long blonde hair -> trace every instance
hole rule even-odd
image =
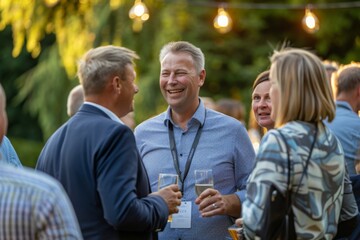
[[[335,116],[335,104],[332,97],[331,87],[327,78],[324,66],[319,58],[314,54],[306,50],[286,47],[278,51],[276,49],[270,59],[272,64],[272,77],[278,85],[279,93],[279,98],[276,117],[275,126],[278,127],[290,121],[297,120],[309,122],[319,122],[326,119],[331,122]]]

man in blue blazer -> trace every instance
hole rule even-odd
[[[111,46],[106,46],[93,49],[87,52],[78,67],[78,76],[84,90],[85,102],[78,112],[54,133],[47,142],[39,157],[36,168],[53,176],[62,183],[70,198],[78,218],[84,239],[157,239],[156,232],[164,229],[169,214],[177,213],[180,202],[181,194],[177,185],[173,185],[151,194],[147,173],[139,156],[132,131],[118,119],[133,110],[133,97],[139,91],[134,82],[136,75],[133,64],[133,60],[138,58],[136,53],[126,48]]]

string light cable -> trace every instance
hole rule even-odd
[[[280,9],[305,9],[309,4],[298,4],[266,3],[230,3],[232,2],[226,4],[228,9]],[[360,8],[360,1],[356,1],[352,2],[343,2],[321,3],[313,3],[311,4],[314,9],[341,9],[356,8]],[[198,6],[218,8],[220,2],[210,1],[201,1],[191,0],[186,3],[194,6]],[[174,3],[178,2],[178,0],[162,0],[165,2]]]
[[[302,25],[305,31],[311,34],[315,33],[319,30],[320,26],[319,20],[313,11],[313,9],[341,9],[356,8],[360,8],[360,1],[350,2],[317,3],[309,4],[294,4],[272,3],[231,3],[208,1],[201,1],[191,0],[186,2],[187,4],[193,6],[218,8],[218,13],[214,19],[214,27],[219,33],[224,34],[228,32],[232,29],[232,21],[231,16],[227,13],[226,9],[238,9],[253,10],[251,9],[260,10],[305,10],[305,14],[302,20]],[[164,2],[175,4],[180,1],[176,0],[164,0]]]

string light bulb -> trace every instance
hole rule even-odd
[[[129,12],[129,16],[132,20],[133,18],[133,31],[138,32],[139,32],[142,30],[143,22],[147,21],[149,18],[149,13],[148,9],[144,3],[140,0],[135,0],[133,7],[132,7]]]
[[[315,14],[312,12],[310,7],[307,7],[305,10],[305,14],[302,20],[302,23],[304,30],[310,33],[314,33],[318,31],[319,29],[319,21]]]
[[[135,0],[135,2],[133,6],[130,10],[129,13],[129,17],[132,19],[139,19],[144,22],[145,20],[146,22],[149,18],[149,13],[147,8],[145,4],[140,0]]]
[[[217,31],[223,34],[227,33],[228,32],[232,29],[232,20],[230,16],[225,10],[223,7],[219,7],[218,9],[218,13],[214,20],[214,26]]]

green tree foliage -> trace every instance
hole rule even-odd
[[[4,31],[0,32],[0,37],[1,41],[0,48],[1,53],[0,58],[1,65],[0,70],[0,81],[5,90],[7,100],[8,130],[7,134],[16,150],[19,157],[24,165],[33,167],[37,159],[39,153],[42,147],[42,132],[36,117],[31,116],[28,112],[23,111],[24,102],[15,102],[14,100],[18,94],[18,90],[15,85],[15,79],[19,77],[23,72],[34,67],[37,63],[37,59],[33,59],[28,53],[24,51],[15,59],[11,57],[12,47],[11,30],[9,26]]]
[[[324,9],[314,10],[320,21],[320,30],[314,34],[308,34],[301,28],[301,22],[305,9],[246,9],[232,8],[228,10],[233,19],[233,28],[228,34],[219,34],[211,24],[218,10],[212,5],[205,5],[207,1],[173,0],[148,0],[142,1],[149,7],[150,19],[143,23],[142,32],[133,32],[133,23],[127,15],[134,1],[117,0],[103,1],[79,1],[61,0],[51,7],[47,7],[43,0],[32,1],[28,0],[17,1],[3,0],[0,5],[0,28],[10,25],[13,31],[14,41],[13,56],[20,54],[23,46],[36,57],[42,51],[37,65],[17,80],[19,89],[18,102],[25,102],[25,106],[34,116],[38,117],[45,139],[66,120],[66,97],[71,87],[78,83],[75,77],[76,61],[89,48],[107,44],[121,45],[136,50],[142,58],[137,63],[138,83],[140,91],[135,98],[136,104],[135,111],[137,123],[167,108],[159,89],[159,61],[158,56],[161,46],[169,41],[184,40],[189,41],[200,47],[205,52],[207,76],[205,84],[201,90],[201,95],[212,97],[216,100],[223,97],[234,98],[242,101],[250,111],[251,85],[257,74],[269,67],[268,57],[275,48],[285,41],[289,42],[291,46],[305,48],[315,51],[322,59],[329,59],[344,63],[359,61],[360,49],[359,8],[349,9]],[[41,47],[41,41],[49,35],[55,36],[55,45],[50,47]],[[299,4],[304,2],[299,0],[284,0],[280,2],[291,4]],[[249,3],[277,3],[278,1],[268,1],[248,0]],[[235,0],[227,0],[229,4],[239,2]],[[328,1],[319,0],[312,3],[323,3]],[[334,0],[330,2],[342,2]]]
[[[97,17],[97,10],[104,7],[98,5],[98,1],[44,0],[2,0],[0,3],[0,30],[5,28],[7,25],[11,25],[13,32],[13,40],[14,46],[12,54],[15,58],[19,55],[25,45],[27,51],[31,53],[33,57],[38,57],[41,51],[41,40],[48,34],[55,34],[58,45],[62,63],[70,76],[76,72],[76,59],[82,55],[84,49],[91,48],[95,37],[94,32],[98,24]]]
[[[19,90],[16,100],[18,102],[25,102],[25,107],[33,116],[37,116],[45,137],[47,137],[53,133],[54,129],[62,124],[67,119],[66,110],[67,92],[69,92],[74,81],[69,81],[63,67],[61,67],[59,52],[55,44],[50,47],[45,49],[42,54],[36,67],[31,69],[17,79],[17,86]]]

